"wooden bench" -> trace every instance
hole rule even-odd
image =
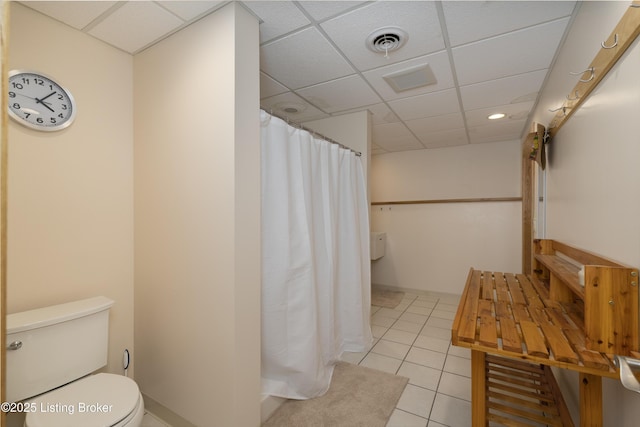
[[[620,378],[612,359],[615,354],[638,357],[638,270],[553,240],[537,240],[535,244],[534,275],[528,275],[470,270],[465,289],[452,328],[452,343],[472,350],[472,406],[474,426],[486,426],[488,421],[505,425],[530,425],[527,421],[555,425],[551,420],[560,420],[561,425],[573,425],[549,366],[580,372],[581,426],[602,426],[601,377]],[[505,400],[500,388],[509,383],[517,384],[527,397]],[[492,372],[500,366],[502,378],[497,383]],[[521,377],[530,378],[535,373],[537,379],[525,384]],[[513,365],[512,359],[520,359],[525,364]],[[509,365],[507,378],[501,364]],[[549,389],[541,390],[542,378]]]

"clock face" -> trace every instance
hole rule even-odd
[[[74,119],[76,111],[74,99],[70,93],[51,78],[36,72],[22,71],[15,71],[9,73],[8,97],[9,103],[9,115],[20,123],[31,128],[44,131],[56,131],[68,127]]]

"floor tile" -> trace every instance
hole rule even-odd
[[[471,350],[468,348],[460,347],[452,345],[450,345],[448,352],[449,355],[466,358],[467,359],[471,359]]]
[[[397,342],[404,344],[411,345],[414,341],[418,335],[418,333],[407,332],[395,329],[390,329],[381,337],[387,340]]]
[[[433,368],[437,369],[442,370],[444,365],[446,356],[445,354],[430,350],[417,347],[413,346],[406,356],[405,360],[409,362]]]
[[[446,359],[444,367],[444,371],[461,375],[469,377],[471,376],[471,363],[469,359],[448,355]]]
[[[360,363],[361,366],[363,366],[394,374],[395,374],[398,369],[398,367],[402,364],[402,360],[396,359],[386,356],[378,354],[373,353],[369,353]]]
[[[430,416],[431,420],[444,424],[451,427],[467,427],[471,426],[471,403],[465,400],[459,399],[438,393],[437,393]]]
[[[157,418],[152,414],[146,412],[143,417],[141,427],[169,427],[169,425],[163,422]]]
[[[383,316],[381,316],[378,311],[371,319],[371,324],[373,325],[380,326],[388,328],[389,327],[394,323],[395,323],[396,319],[391,318]]]
[[[371,325],[371,327],[372,333],[374,338],[379,338],[381,337],[387,332],[388,328],[386,327],[379,326],[375,325]]]
[[[471,400],[471,379],[468,377],[462,376],[447,372],[443,372],[438,387],[438,392],[446,395],[469,401]]]
[[[392,329],[396,329],[408,332],[417,333],[422,329],[421,325],[417,323],[408,322],[403,320],[397,320],[391,327]]]
[[[451,330],[453,322],[453,320],[437,318],[432,316],[427,320],[426,325],[429,326],[437,327],[445,329]]]
[[[396,409],[392,414],[387,424],[386,423],[386,427],[426,427],[428,420],[424,418]]]
[[[451,338],[451,330],[427,325],[425,325],[421,331],[420,335],[428,336],[436,338],[450,340]]]
[[[385,356],[392,357],[398,359],[403,360],[411,347],[410,345],[403,344],[386,340],[382,338],[371,350],[372,353],[381,354]]]
[[[424,325],[428,318],[428,316],[419,314],[405,312],[405,313],[400,316],[398,320],[402,320],[410,322],[417,323],[421,325]]]
[[[400,311],[393,309],[383,307],[375,314],[377,315],[386,317],[394,319],[397,319],[402,313],[402,311]]]
[[[380,310],[381,307],[377,306],[371,306],[370,313],[370,315],[372,315],[376,313],[376,312]]]
[[[409,383],[418,386],[426,388],[435,391],[437,387],[441,374],[440,370],[404,361],[400,367],[396,375],[404,376],[409,378]]]
[[[428,301],[437,302],[439,301],[439,297],[431,295],[421,295],[417,297],[416,300],[423,301]]]
[[[434,421],[430,420],[427,426],[428,427],[449,427],[443,424],[438,423]]]
[[[429,418],[429,414],[436,394],[434,391],[430,390],[410,384],[407,385],[397,405],[397,408],[402,410],[424,418]]]
[[[433,301],[427,300],[415,300],[411,305],[415,307],[433,308],[435,307],[437,303]]]
[[[433,309],[431,308],[423,307],[412,305],[406,309],[406,313],[410,313],[428,316],[432,313]]]
[[[458,306],[454,304],[452,304],[438,303],[436,307],[434,307],[438,310],[451,312],[456,313],[458,308]]]
[[[442,353],[447,353],[448,349],[449,351],[450,342],[449,340],[432,337],[427,336],[423,335],[419,335],[416,339],[413,345],[418,347],[435,351]]]
[[[445,319],[449,320],[453,320],[455,317],[455,312],[446,311],[437,309],[436,309],[432,311],[431,316],[433,317]]]

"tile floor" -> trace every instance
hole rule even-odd
[[[159,419],[159,418],[148,412],[145,412],[145,414],[142,421],[141,427],[171,427],[170,425]]]
[[[471,425],[471,405],[470,350],[450,345],[451,329],[460,296],[422,292],[424,293],[406,293],[401,303],[394,309],[372,306],[371,319],[374,342],[369,351],[360,353],[344,353],[343,360],[364,366],[408,377],[409,381],[386,427],[467,427]]]

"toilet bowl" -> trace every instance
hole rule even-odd
[[[7,315],[6,370],[6,401],[19,402],[25,413],[24,427],[140,427],[144,413],[144,402],[136,382],[125,376],[107,373],[95,373],[107,364],[109,317],[109,309],[115,302],[103,296]]]
[[[88,427],[92,426],[111,427],[140,427],[144,413],[144,405],[142,396],[136,383],[128,377],[105,373],[101,373],[82,378],[69,384],[39,396],[26,402],[29,407],[36,409],[27,413],[24,427]]]

